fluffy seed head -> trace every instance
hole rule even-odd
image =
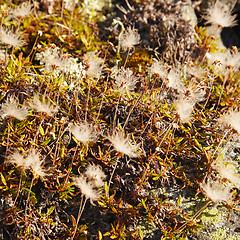
[[[94,129],[91,125],[86,122],[80,124],[79,125],[75,124],[71,124],[70,127],[70,131],[74,136],[77,140],[87,145],[88,142],[92,142],[96,141],[97,135]]]
[[[220,160],[216,160],[218,161],[213,162],[212,167],[214,169],[219,173],[221,177],[229,180],[234,186],[239,188],[240,186],[240,176],[237,172],[236,167],[232,164],[234,163],[229,162],[225,162]]]
[[[83,195],[88,199],[88,197],[91,201],[95,201],[101,196],[101,192],[100,191],[95,189],[93,184],[92,183],[87,181],[87,178],[83,176],[78,176],[80,177],[74,177],[73,180],[74,184],[80,189]]]
[[[86,169],[85,174],[89,180],[89,182],[90,182],[96,187],[102,187],[104,184],[103,180],[106,176],[105,174],[99,166],[93,164],[89,164]]]
[[[120,40],[120,45],[124,51],[130,50],[134,48],[134,46],[140,43],[140,36],[137,32],[137,30],[133,28],[133,29],[130,27],[128,27],[127,30],[125,30]]]
[[[206,56],[211,64],[216,68],[219,70],[225,70],[229,68],[229,67],[234,70],[238,71],[239,68],[240,54],[238,51],[233,51],[227,50],[226,52],[212,53],[207,53]]]
[[[234,111],[229,111],[228,113],[220,118],[219,121],[226,125],[230,125],[233,128],[238,132],[239,135],[240,133],[240,112]]]
[[[15,164],[20,167],[27,168],[29,168],[30,167],[28,163],[22,154],[17,150],[15,150],[8,158],[8,162],[11,163]]]
[[[60,71],[60,72],[64,70],[66,65],[66,58],[63,58],[63,54],[60,48],[59,48],[54,45],[52,46],[47,48],[43,51],[39,53],[36,54],[36,60],[39,60],[41,64],[44,64],[45,66],[45,70],[48,71]]]
[[[231,13],[232,12],[227,12],[221,4],[220,1],[218,1],[207,10],[207,14],[205,16],[206,21],[207,19],[207,24],[217,25],[223,27],[232,27],[237,25],[236,16],[237,15],[232,16]]]
[[[87,76],[90,77],[94,77],[98,79],[101,77],[103,69],[104,69],[104,60],[98,57],[95,52],[91,52],[89,53],[84,55],[84,57],[87,63],[88,67],[88,69],[86,71]]]
[[[192,101],[188,100],[184,99],[185,100],[180,100],[176,102],[176,104],[177,112],[180,118],[180,121],[183,123],[188,122],[190,120],[193,108],[193,106],[196,104]]]
[[[39,176],[43,177],[47,174],[44,173],[42,165],[43,165],[43,160],[41,158],[39,153],[37,153],[35,149],[32,149],[26,158],[26,161],[27,163],[31,168],[33,172],[34,176]]]
[[[58,112],[58,106],[53,106],[50,101],[46,100],[45,96],[44,95],[41,102],[40,97],[38,93],[35,93],[31,102],[29,103],[30,107],[38,112],[43,112],[50,116],[57,112]]]
[[[40,154],[35,151],[37,150],[33,149],[32,149],[27,156],[22,155],[18,150],[14,151],[12,155],[9,156],[9,158],[8,162],[13,163],[18,165],[16,166],[22,167],[28,169],[30,168],[33,172],[34,176],[39,176],[43,177],[47,174],[44,173],[42,165],[43,165],[43,160],[41,160]]]
[[[165,78],[167,75],[167,71],[164,65],[160,62],[155,59],[154,60],[154,61],[150,69],[150,73],[152,74],[156,74],[160,76],[161,77]]]
[[[30,15],[32,6],[33,5],[29,4],[29,2],[24,2],[22,3],[17,7],[10,12],[10,14],[13,18],[17,18],[18,17],[23,18]]]
[[[126,137],[124,132],[122,131],[114,131],[112,135],[108,137],[108,138],[116,150],[117,151],[124,154],[129,156],[130,157],[135,158],[139,156],[138,149],[139,151],[139,144],[131,143],[131,142],[128,137]]]
[[[180,93],[185,91],[185,87],[182,81],[181,80],[181,74],[178,69],[173,69],[168,73],[167,77],[168,83],[168,87],[175,89]]]
[[[19,105],[19,101],[14,97],[9,97],[6,102],[1,105],[0,115],[3,117],[8,116],[10,116],[16,118],[20,120],[22,120],[26,118],[28,114],[28,108],[25,106],[20,107]]]
[[[21,37],[18,33],[14,33],[14,32],[10,30],[6,30],[2,28],[0,31],[0,42],[4,44],[9,45],[15,48],[17,48],[22,47],[25,43],[21,38]]]
[[[129,91],[133,91],[138,80],[137,77],[134,76],[132,71],[127,69],[128,70],[126,70],[122,68],[118,73],[115,78],[115,80],[116,88],[120,91],[124,91],[122,92]]]
[[[229,191],[231,190],[229,186],[225,186],[221,183],[216,181],[211,180],[213,179],[208,179],[206,183],[204,182],[200,184],[200,186],[204,194],[209,198],[215,203],[226,202],[232,198],[232,193]]]

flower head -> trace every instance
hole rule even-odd
[[[220,70],[222,70],[228,66],[234,69],[238,70],[239,68],[240,55],[239,51],[234,51],[226,50],[226,52],[212,53],[207,53],[206,56],[211,64],[215,64],[213,65]]]
[[[53,72],[55,76],[62,76],[60,75],[65,74],[72,78],[78,79],[82,77],[85,73],[82,62],[78,63],[78,58],[74,58],[70,55],[68,54],[64,54],[62,50],[54,45],[51,46],[42,51],[36,54],[36,60],[40,60],[40,64],[45,65],[43,66],[45,67],[40,70],[51,71]]]
[[[59,48],[54,45],[52,46],[47,48],[43,51],[39,53],[36,54],[36,60],[39,60],[41,64],[43,64],[45,65],[45,69],[46,71],[50,71],[54,70],[61,71],[65,69],[66,65],[66,58],[63,58],[63,54],[60,48]]]
[[[175,89],[180,93],[184,91],[185,91],[185,87],[182,81],[181,80],[181,72],[180,74],[179,69],[173,69],[168,73],[167,77],[168,83],[168,87]]]
[[[225,125],[229,125],[233,128],[238,132],[239,135],[240,133],[240,112],[234,111],[229,111],[228,113],[220,118],[220,122],[224,123]]]
[[[84,57],[87,63],[88,67],[88,69],[86,71],[87,76],[90,77],[94,77],[98,79],[101,77],[104,66],[104,60],[98,57],[96,53],[95,52],[91,52],[89,53],[84,55]]]
[[[20,120],[22,120],[26,118],[28,114],[28,108],[25,106],[20,107],[19,105],[19,101],[14,97],[9,97],[5,103],[2,103],[1,107],[0,114],[2,117],[6,116],[10,116],[16,118]]]
[[[152,74],[156,74],[160,76],[161,77],[165,78],[167,75],[167,71],[164,65],[160,62],[155,59],[154,60],[154,61],[150,69],[150,73]]]
[[[115,78],[115,82],[117,89],[119,89],[121,91],[130,91],[134,90],[136,84],[138,80],[137,77],[134,76],[132,71],[127,69],[128,70],[126,70],[122,68],[116,76]]]
[[[83,195],[88,199],[88,197],[91,201],[95,201],[101,196],[101,192],[100,191],[95,189],[93,184],[92,183],[87,181],[87,178],[83,176],[78,176],[80,177],[74,177],[73,180],[74,184],[80,189]]]
[[[16,8],[10,12],[11,16],[14,18],[20,17],[23,18],[30,15],[32,6],[29,2],[24,2],[22,3]]]
[[[108,138],[116,150],[117,151],[124,154],[129,156],[130,157],[135,158],[139,156],[139,151],[138,153],[139,148],[139,144],[131,143],[131,142],[128,137],[126,137],[124,132],[122,131],[114,131],[112,135],[108,137]]]
[[[232,198],[232,193],[230,192],[231,188],[229,186],[225,186],[221,183],[217,181],[213,181],[212,179],[208,179],[206,184],[205,182],[204,182],[200,184],[200,186],[205,195],[209,198],[215,203],[226,202]]]
[[[30,107],[38,112],[43,112],[49,115],[50,116],[57,112],[58,112],[58,106],[55,106],[54,108],[53,104],[49,103],[51,102],[47,100],[46,99],[44,95],[41,101],[38,93],[35,93],[31,102],[29,103]]]
[[[236,167],[232,164],[234,163],[228,162],[226,162],[219,160],[216,161],[212,163],[212,168],[216,170],[220,175],[221,177],[229,180],[234,186],[239,188],[240,186],[240,177],[238,173],[237,172]]]
[[[235,21],[236,15],[232,16],[231,13],[232,12],[227,12],[221,4],[220,1],[218,1],[208,9],[205,18],[207,20],[207,24],[217,25],[223,27],[232,27],[238,24],[236,20]]]
[[[128,29],[124,31],[124,32],[120,40],[120,45],[124,51],[130,50],[134,48],[134,46],[140,43],[140,35],[138,34],[136,29],[132,29],[131,27],[128,27]]]
[[[76,139],[86,145],[87,145],[88,142],[92,142],[96,141],[97,135],[94,129],[91,125],[86,122],[80,124],[79,125],[75,124],[71,124],[70,128],[70,132],[73,134]]]
[[[42,165],[43,165],[43,161],[40,157],[40,154],[34,149],[32,149],[26,158],[26,161],[27,163],[31,168],[35,176],[37,176],[35,175],[43,177],[47,174],[44,173]]]
[[[195,104],[193,101],[184,99],[185,100],[180,100],[176,102],[176,104],[177,112],[180,118],[180,121],[183,123],[188,122],[190,120],[193,108]]]
[[[29,164],[28,163],[22,154],[17,150],[15,150],[8,158],[8,162],[11,163],[16,164],[18,166],[25,168],[29,168]]]
[[[39,153],[37,153],[35,149],[32,149],[28,155],[26,156],[22,155],[19,151],[14,151],[14,153],[13,154],[9,156],[9,158],[8,162],[14,163],[18,165],[16,166],[22,167],[28,169],[30,168],[33,172],[34,176],[39,176],[43,177],[47,174],[44,173],[42,165],[43,165],[43,160],[41,160]]]
[[[15,48],[18,48],[23,46],[25,42],[21,39],[21,36],[16,33],[12,32],[14,31],[6,30],[2,28],[0,31],[0,42],[4,44],[9,45]]]
[[[85,174],[91,183],[96,187],[102,187],[104,184],[103,180],[106,176],[105,174],[99,166],[93,164],[89,164],[86,169]]]

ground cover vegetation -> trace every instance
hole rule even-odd
[[[89,1],[46,1],[41,2],[1,1],[0,58],[0,113],[1,117],[0,128],[1,149],[0,164],[0,234],[2,239],[186,239],[190,236],[196,236],[199,229],[204,228],[201,217],[208,207],[224,206],[230,215],[240,210],[239,203],[240,198],[239,151],[240,118],[239,105],[239,65],[240,55],[237,48],[219,49],[204,27],[194,27],[179,14],[183,3],[179,1],[129,1],[116,3]],[[220,27],[237,25],[236,18],[216,4],[203,16],[208,24]],[[195,199],[196,206],[190,210],[185,207],[188,199]]]

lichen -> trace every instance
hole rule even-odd
[[[240,236],[235,234],[233,235],[229,235],[228,230],[227,228],[219,228],[218,230],[213,232],[210,237],[211,240],[236,240],[240,239]]]
[[[227,217],[227,211],[223,208],[217,208],[216,206],[213,208],[208,208],[204,210],[201,216],[201,220],[202,220],[204,224],[211,224],[218,225],[223,222],[223,218]]]

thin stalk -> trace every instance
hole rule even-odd
[[[44,116],[43,116],[40,124],[37,131],[33,141],[34,144],[35,142],[37,137],[39,133],[41,126],[42,125],[44,120]]]
[[[30,195],[33,185],[33,183],[35,178],[33,175],[32,179],[28,194],[26,205],[25,212],[25,218],[26,220],[27,212],[28,204],[30,199]]]
[[[14,201],[13,205],[15,206],[17,201],[17,199],[19,195],[22,181],[23,174],[23,170],[21,170],[20,182],[19,183],[18,188],[17,195]]]
[[[9,144],[9,140],[10,130],[10,125],[8,121],[8,130],[7,143],[6,149],[5,156],[7,156]],[[11,118],[10,116],[10,120],[11,122]]]
[[[110,177],[108,185],[108,189],[107,196],[109,196],[110,185],[114,174],[119,160],[119,156],[116,161],[115,165]]]
[[[125,68],[129,55],[130,49],[128,49],[126,59],[123,67]]]
[[[123,126],[123,130],[124,130],[127,124],[131,114],[133,110],[136,106],[143,94],[144,93],[141,93],[138,98],[135,102],[133,106],[131,108],[129,112],[125,122]]]
[[[87,101],[85,115],[85,121],[87,121],[87,118],[88,106],[90,95],[91,86],[91,82],[89,80],[88,84],[88,88]]]
[[[71,16],[69,26],[69,30],[68,35],[70,35],[71,31],[72,22],[74,13],[75,5],[75,0],[73,2],[73,9],[71,13]]]
[[[211,201],[209,200],[195,215],[190,218],[190,220],[189,220],[182,225],[177,229],[176,228],[175,232],[181,231],[180,232],[184,230],[187,225],[187,224],[191,222],[195,219],[204,211]]]
[[[74,154],[74,155],[71,162],[67,176],[64,184],[63,187],[64,188],[68,181],[68,179],[70,175],[73,163],[74,160],[78,149],[78,146],[77,146],[75,151]]]
[[[222,96],[224,89],[227,79],[227,78],[225,75],[224,78],[225,78],[223,83],[222,86],[222,90],[221,90],[217,105],[216,110],[218,109]]]
[[[67,129],[63,129],[64,127],[64,123],[63,123],[60,128],[58,136],[56,143],[57,143],[56,148],[54,153],[54,157],[53,164],[54,166],[57,158],[58,153],[59,155],[60,144],[61,144],[60,140],[63,135],[68,129],[67,127]],[[53,150],[54,146],[53,146],[49,153],[48,153],[49,155],[52,150]]]
[[[61,14],[61,21],[63,19],[63,15],[64,5],[64,0],[62,0]]]
[[[85,200],[82,206],[82,200],[79,207],[79,210],[76,224],[72,238],[72,240],[74,240],[74,238],[76,234],[77,229],[79,221],[85,207],[85,206],[87,199],[85,196]],[[83,201],[83,196],[82,199]]]
[[[117,103],[115,112],[113,122],[113,130],[116,126],[116,122],[118,107],[121,99],[122,93],[121,91],[119,97],[119,98]]]

